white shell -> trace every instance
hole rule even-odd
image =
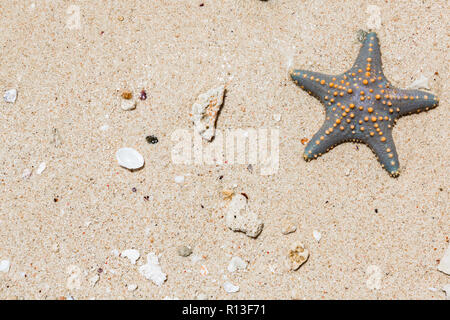
[[[144,159],[142,155],[134,149],[130,148],[120,148],[116,153],[116,158],[120,166],[124,167],[131,170],[141,168],[144,164]]]
[[[5,92],[3,97],[5,102],[10,103],[14,103],[16,101],[17,97],[17,91],[16,89],[12,89]]]
[[[238,287],[240,286],[236,286],[229,282],[225,282],[223,285],[224,289],[227,293],[233,293],[238,292],[240,288]]]
[[[135,101],[131,100],[122,100],[121,105],[122,110],[127,111],[134,110],[136,107],[137,103]]]

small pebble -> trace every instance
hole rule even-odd
[[[177,252],[180,256],[185,257],[187,257],[191,255],[193,251],[192,250],[190,247],[186,246],[180,246],[177,248]]]
[[[145,101],[147,99],[147,95],[145,90],[142,90],[140,93],[139,98],[141,101]]]
[[[16,89],[12,89],[5,92],[3,97],[5,102],[8,103],[15,103],[15,102],[17,98],[17,91]]]
[[[146,137],[146,141],[150,144],[157,144],[159,142],[157,137],[152,135]]]
[[[122,98],[128,100],[132,99],[132,95],[133,96],[131,92],[127,90],[125,91],[123,91],[121,95]]]
[[[283,235],[287,235],[296,231],[297,229],[297,227],[295,225],[288,221],[285,221],[282,226],[281,231]]]

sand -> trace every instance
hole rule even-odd
[[[0,260],[10,260],[9,272],[0,272],[0,299],[193,299],[200,298],[219,299],[446,299],[442,288],[450,282],[450,278],[436,268],[449,243],[449,80],[449,14],[447,1],[317,1],[279,0],[113,1],[14,1],[0,3],[0,92],[15,88],[19,93],[15,104],[0,102],[1,181],[0,204]],[[404,88],[423,75],[429,79],[431,91],[441,99],[439,108],[401,119],[393,131],[401,164],[401,176],[394,180],[383,170],[368,147],[346,143],[309,164],[302,159],[302,139],[310,139],[322,123],[324,112],[319,102],[298,88],[288,77],[288,68],[297,67],[336,75],[352,65],[360,46],[356,31],[367,28],[369,4],[379,6],[382,24],[376,29],[381,42],[385,75],[396,85]],[[261,175],[257,166],[251,173],[245,165],[185,165],[172,162],[172,134],[178,129],[192,130],[189,114],[198,95],[221,84],[227,84],[226,98],[216,128],[279,128],[279,171],[272,175]],[[250,208],[261,215],[265,227],[257,239],[227,229],[225,218],[228,203],[220,192],[226,189],[247,194]],[[133,147],[145,157],[145,168],[132,172],[118,166],[114,153],[121,147]],[[168,280],[158,286],[138,272],[151,252],[155,253]],[[296,271],[286,270],[284,262],[291,246],[300,240],[310,252],[309,260]],[[143,88],[149,97],[130,112],[121,110],[121,91],[130,90],[136,97]],[[226,269],[234,255],[248,262],[248,268],[231,273]],[[135,265],[117,254],[128,249],[138,249],[140,256]],[[282,225],[287,218],[298,228],[295,232],[283,236]],[[181,245],[191,246],[194,254],[184,258],[176,252]],[[240,288],[238,292],[228,294],[222,287],[227,281]],[[160,142],[149,145],[144,137],[154,134]],[[39,175],[36,170],[43,161],[47,168]],[[314,229],[322,234],[319,243],[313,236]],[[185,176],[184,183],[175,183],[175,176]],[[21,177],[26,169],[32,170],[30,178]],[[81,15],[77,26],[77,7]],[[273,118],[281,114],[279,123]]]

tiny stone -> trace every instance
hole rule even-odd
[[[191,252],[193,252],[191,248],[187,246],[180,246],[177,248],[177,252],[180,256],[185,257],[187,257],[193,253]]]
[[[147,99],[147,95],[145,90],[142,90],[140,93],[139,99],[143,101],[145,101]]]
[[[363,43],[368,33],[368,32],[365,31],[361,29],[357,31],[357,40],[361,43]]]
[[[146,141],[150,144],[155,144],[159,142],[157,137],[152,135],[146,137]]]
[[[282,234],[285,235],[295,232],[297,229],[297,227],[291,223],[287,221],[283,223],[281,230]]]
[[[132,93],[129,91],[126,91],[122,92],[121,96],[123,99],[130,100],[132,97]]]
[[[14,103],[16,101],[17,97],[17,91],[16,89],[12,89],[5,92],[3,97],[5,102],[8,103]]]

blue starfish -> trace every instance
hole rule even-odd
[[[383,74],[380,47],[376,33],[372,32],[367,34],[355,63],[351,69],[339,75],[334,76],[303,70],[292,70],[290,74],[294,82],[310,94],[314,96],[325,106],[326,118],[324,123],[305,148],[304,157],[307,161],[317,158],[337,145],[347,141],[363,143],[370,147],[383,167],[394,177],[399,176],[399,161],[392,135],[393,127],[399,117],[410,114],[428,110],[438,105],[438,99],[433,95],[423,91],[398,89],[389,82]]]

